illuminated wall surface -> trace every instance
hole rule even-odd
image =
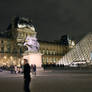
[[[41,54],[39,53],[31,53],[27,55],[25,55],[24,54],[23,59],[28,59],[28,61],[30,65],[33,64],[34,66],[34,63],[37,67],[41,67],[42,63],[41,58]]]
[[[57,64],[61,64],[68,65],[72,63],[73,61],[77,61],[86,60],[88,63],[92,61],[91,55],[92,51],[92,33],[89,33],[89,34],[85,36],[82,40],[77,43],[79,44],[75,44],[77,45],[66,54],[64,55],[66,56],[62,56],[64,57],[60,60],[59,60]]]

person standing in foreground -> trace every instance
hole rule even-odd
[[[30,88],[29,87],[31,79],[30,74],[30,65],[28,64],[28,60],[26,59],[24,59],[24,91],[26,92],[30,92]]]

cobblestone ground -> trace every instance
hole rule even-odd
[[[68,72],[64,72],[60,71],[62,72],[56,71],[58,72],[54,71],[53,72],[51,71],[40,71],[42,72],[37,72],[37,76],[35,77],[36,76],[32,76],[32,79],[30,87],[31,91],[32,92],[92,92],[92,73],[90,72],[72,72],[66,71]],[[8,72],[7,72],[3,71],[5,72],[0,72],[0,92],[24,92],[23,89],[23,75],[17,74],[11,74]]]

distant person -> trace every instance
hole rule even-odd
[[[36,65],[34,63],[33,70],[36,77]]]
[[[16,65],[14,67],[16,75],[18,73],[18,69]]]
[[[46,67],[45,63],[43,66],[45,72]]]
[[[14,65],[11,65],[10,68],[11,74],[13,74],[14,70]]]
[[[34,70],[33,67],[34,67],[32,63],[31,66],[31,71],[33,75]]]
[[[26,59],[24,59],[24,91],[26,92],[30,92],[29,86],[30,84],[31,79],[30,74],[30,65],[28,64],[28,60]]]

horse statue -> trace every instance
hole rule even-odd
[[[27,36],[26,41],[25,39],[24,46],[26,46],[28,48],[28,52],[35,52],[33,53],[38,52],[39,48],[40,47],[36,37],[35,36],[31,37],[32,36]]]

